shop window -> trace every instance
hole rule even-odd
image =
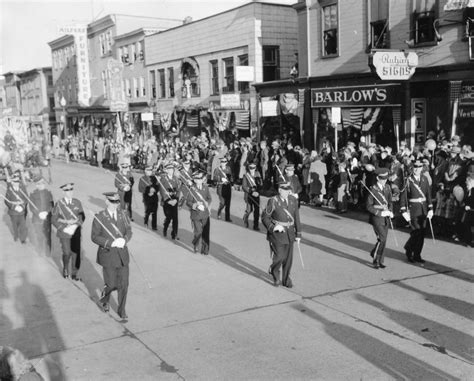
[[[249,82],[238,82],[238,90],[243,93],[248,93],[249,91]],[[249,62],[248,61],[248,54],[245,54],[238,57],[239,59],[239,66],[248,66]]]
[[[222,91],[225,93],[230,93],[234,92],[235,87],[234,86],[234,62],[233,57],[229,57],[231,58],[227,58],[223,59],[224,85]]]
[[[155,70],[151,70],[153,71],[150,71],[150,76],[151,92],[151,96],[154,100],[155,99],[157,98],[156,89],[156,74]]]
[[[158,70],[159,82],[159,98],[165,98],[166,96],[166,88],[165,75],[165,71],[164,69],[160,69]]]
[[[211,94],[215,95],[220,93],[219,92],[219,79],[218,72],[219,72],[217,60],[210,61],[211,81]]]
[[[172,67],[170,67],[167,69],[168,73],[168,81],[169,97],[172,98],[175,96],[174,85],[174,68]]]
[[[331,3],[333,4],[326,5],[322,7],[322,16],[323,20],[322,24],[323,48],[323,57],[328,57],[338,55],[338,7],[337,3]]]
[[[280,79],[279,66],[280,65],[279,48],[278,46],[263,46],[263,80],[264,82],[277,80]]]

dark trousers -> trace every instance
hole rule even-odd
[[[21,214],[23,215],[10,215],[10,217],[12,225],[13,235],[14,241],[17,241],[19,238],[22,243],[26,241],[27,235],[26,218],[26,214]]]
[[[105,285],[101,296],[100,303],[109,303],[110,295],[113,291],[117,290],[117,296],[118,308],[117,312],[120,317],[125,316],[125,306],[127,297],[129,281],[129,269],[128,265],[123,267],[103,267],[103,276]]]
[[[377,218],[372,221],[372,225],[375,233],[377,237],[377,242],[371,252],[371,257],[374,258],[374,263],[380,264],[384,265],[384,251],[386,244],[388,233],[389,226],[388,223],[387,218],[381,219]]]
[[[63,258],[63,275],[70,275],[69,266],[72,258],[71,269],[71,275],[76,276],[80,268],[81,264],[81,227],[78,227],[74,233],[71,238],[59,238],[62,250]]]
[[[282,269],[282,284],[285,286],[291,284],[290,273],[292,265],[293,257],[293,243],[288,244],[270,244],[270,249],[272,253],[272,264],[270,268],[270,271],[275,281],[280,279],[280,266]]]
[[[34,220],[32,224],[35,241],[35,245],[38,250],[42,253],[49,255],[51,251],[51,241],[52,243],[51,234],[51,221],[50,216],[44,220]]]
[[[231,193],[231,186],[230,184],[226,184],[222,185],[222,184],[217,186],[217,192],[219,199],[219,205],[217,213],[218,217],[219,217],[223,209],[225,209],[225,220],[228,221],[230,220],[230,215]]]
[[[249,217],[253,212],[253,227],[254,229],[258,229],[259,224],[260,204],[260,197],[255,198],[250,195],[248,195],[246,202],[246,210],[243,218],[245,226],[248,227],[248,221]]]
[[[155,230],[157,229],[157,212],[158,206],[156,205],[150,205],[146,206],[145,204],[145,212],[144,221],[145,225],[148,225],[148,221],[151,214],[151,219],[152,229]]]
[[[192,242],[194,247],[198,246],[200,240],[202,240],[201,247],[201,254],[208,254],[209,250],[210,240],[210,218],[208,217],[204,219],[192,220],[193,231],[194,233],[194,237]]]
[[[126,192],[118,192],[120,197],[120,205],[123,210],[128,212],[130,220],[131,218],[132,220],[132,193],[133,192],[130,191]]]
[[[421,259],[421,253],[423,248],[426,222],[426,215],[422,215],[411,219],[410,224],[411,228],[410,237],[404,246],[408,256],[413,256],[414,259]]]
[[[171,237],[174,238],[177,236],[178,228],[178,204],[172,206],[167,203],[163,203],[163,210],[165,215],[165,219],[163,229],[164,236],[166,233],[171,222],[172,224],[172,228]]]

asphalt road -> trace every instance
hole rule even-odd
[[[401,247],[408,237],[406,232],[396,231],[397,248],[391,231],[387,249],[386,269],[373,270],[369,253],[376,239],[369,223],[349,215],[337,215],[328,210],[302,207],[303,238],[301,243],[302,263],[296,249],[292,275],[294,289],[274,288],[267,272],[270,261],[265,233],[244,228],[242,220],[244,206],[242,193],[234,191],[231,209],[233,224],[216,219],[217,197],[213,191],[210,256],[202,256],[191,252],[192,232],[188,209],[180,210],[179,242],[164,239],[161,234],[163,213],[160,207],[158,233],[143,227],[141,198],[135,194],[133,236],[130,246],[134,259],[130,265],[130,283],[127,306],[129,322],[121,322],[115,312],[116,301],[107,315],[95,306],[103,284],[100,267],[95,263],[96,247],[90,240],[92,214],[106,206],[101,192],[113,190],[113,175],[101,169],[81,164],[54,161],[51,189],[56,198],[61,196],[60,185],[71,180],[76,184],[75,195],[87,210],[83,238],[82,283],[61,278],[60,249],[57,239],[53,239],[53,256],[43,256],[30,241],[25,245],[13,242],[4,205],[0,206],[3,222],[0,227],[0,345],[10,345],[23,351],[47,380],[150,380],[163,379],[218,380],[274,380],[278,379],[363,380],[411,379],[416,380],[469,380],[474,378],[474,292],[474,250],[446,242],[426,240],[424,251],[425,265],[407,264]]]

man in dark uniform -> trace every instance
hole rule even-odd
[[[125,309],[129,282],[129,252],[126,244],[131,240],[132,232],[129,220],[123,210],[118,207],[120,203],[120,196],[115,192],[108,192],[103,194],[106,196],[106,209],[96,214],[92,223],[91,238],[94,243],[98,245],[97,259],[97,263],[103,267],[103,275],[105,285],[98,303],[101,308],[104,312],[108,312],[110,295],[115,290],[117,290],[118,307],[117,312],[122,319],[128,319]]]
[[[244,223],[247,228],[249,227],[249,216],[253,211],[253,228],[255,231],[259,231],[259,224],[260,202],[260,194],[261,188],[263,183],[260,175],[256,169],[256,164],[252,163],[248,165],[248,171],[244,174],[242,182],[242,188],[244,192],[244,199],[246,203],[246,210],[243,219]]]
[[[225,210],[225,221],[232,222],[230,218],[230,208],[232,193],[232,176],[230,167],[228,166],[228,162],[227,158],[220,158],[220,166],[215,169],[214,172],[213,177],[216,181],[217,187],[217,194],[219,198],[219,206],[217,212],[217,218],[221,220],[221,213],[224,208]]]
[[[21,181],[21,177],[19,173],[14,173],[10,179],[10,182],[8,183],[6,193],[4,197],[5,204],[8,209],[8,214],[11,220],[13,233],[13,236],[15,243],[19,238],[22,244],[26,243],[27,233],[26,219],[27,211],[27,196],[25,184]]]
[[[173,240],[177,239],[178,227],[178,202],[179,198],[180,182],[174,175],[175,167],[173,163],[168,163],[164,168],[165,174],[158,178],[158,183],[160,190],[161,198],[165,219],[163,227],[163,236],[166,237],[169,225],[172,223],[171,237]]]
[[[158,206],[159,196],[158,198],[159,191],[159,187],[157,184],[157,178],[153,175],[150,179],[150,185],[148,185],[143,193],[144,202],[145,206],[145,211],[144,222],[147,227],[148,225],[148,221],[151,214],[151,222],[152,230],[157,231],[157,216]]]
[[[81,264],[81,227],[85,219],[85,216],[81,202],[73,196],[74,183],[67,183],[60,187],[64,193],[64,197],[58,200],[53,209],[52,214],[52,224],[57,228],[57,235],[61,244],[63,256],[63,277],[68,278],[70,273],[69,268],[69,264],[72,257],[72,270],[71,274],[73,280],[81,281],[77,274]]]
[[[373,185],[370,189],[367,200],[367,209],[370,214],[370,222],[372,225],[377,238],[377,242],[370,254],[373,259],[373,264],[375,269],[381,268],[385,268],[384,261],[384,251],[386,243],[390,221],[389,219],[393,217],[393,209],[391,188],[387,183],[389,170],[385,168],[380,168],[375,171],[377,178],[377,183]]]
[[[52,194],[50,190],[46,189],[46,180],[42,177],[38,177],[35,182],[36,188],[30,195],[30,200],[32,204],[32,223],[33,229],[36,239],[36,245],[39,250],[46,253],[46,255],[50,255],[51,249],[51,219],[54,202]]]
[[[139,179],[138,187],[138,191],[142,194],[142,198],[145,208],[145,216],[146,214],[146,208],[147,210],[145,199],[145,192],[146,188],[150,186],[152,177],[154,177],[153,173],[152,168],[153,167],[149,166],[145,168],[145,172],[143,176]],[[146,226],[147,224],[148,219],[146,217],[144,223]]]
[[[275,287],[281,284],[286,287],[291,288],[293,284],[290,278],[293,256],[293,246],[295,241],[300,241],[301,237],[301,229],[299,211],[296,199],[291,196],[291,185],[288,183],[280,183],[278,189],[279,195],[270,198],[265,209],[262,213],[262,222],[267,230],[267,239],[270,244],[270,250],[272,254],[272,263],[269,270],[270,275],[272,275]],[[282,267],[282,280],[280,283],[280,267]]]
[[[413,174],[407,178],[405,186],[401,194],[401,207],[402,215],[406,221],[410,223],[411,228],[410,237],[404,246],[407,258],[409,262],[413,262],[424,263],[421,254],[424,243],[424,237],[426,222],[426,218],[431,219],[433,216],[433,209],[430,186],[427,177],[422,175],[423,165],[421,161],[417,160],[413,165]]]
[[[303,189],[298,177],[295,173],[295,168],[294,164],[287,164],[285,167],[284,174],[285,182],[290,183],[291,189],[291,195],[297,199],[298,201],[298,206],[300,205],[299,196]]]
[[[195,185],[190,187],[187,195],[186,202],[187,206],[190,208],[194,237],[192,243],[195,254],[198,250],[199,241],[202,241],[201,246],[201,254],[208,255],[210,242],[210,211],[211,195],[208,186],[204,182],[206,174],[200,171],[198,171],[192,174]]]
[[[130,170],[130,164],[126,163],[121,163],[119,172],[116,174],[114,183],[120,197],[120,201],[121,207],[124,211],[128,211],[130,220],[133,221],[132,212],[132,188],[134,184],[134,178]]]

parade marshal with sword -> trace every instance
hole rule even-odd
[[[97,259],[97,263],[102,266],[105,285],[100,298],[99,303],[100,308],[105,312],[109,312],[109,304],[110,294],[117,289],[118,307],[117,313],[123,319],[128,319],[125,309],[129,282],[129,268],[130,256],[127,244],[130,240],[132,236],[132,232],[130,222],[124,211],[119,208],[120,200],[119,194],[115,192],[107,192],[103,194],[106,198],[106,209],[96,214],[92,223],[91,240],[98,245]]]
[[[301,237],[301,226],[297,199],[290,195],[292,191],[291,184],[285,182],[281,182],[278,189],[279,195],[270,198],[265,209],[262,213],[262,221],[267,230],[267,239],[270,244],[270,250],[272,254],[272,262],[269,271],[273,278],[274,284],[277,288],[280,284],[291,289],[293,285],[290,275],[293,258],[293,248],[295,240],[299,244]],[[282,268],[282,275],[280,283],[280,268]]]

